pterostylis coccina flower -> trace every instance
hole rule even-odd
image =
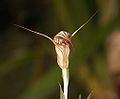
[[[32,30],[19,25],[15,24],[14,25],[21,28],[34,33],[44,37],[48,39],[54,44],[56,53],[57,55],[57,62],[59,66],[62,70],[62,74],[64,87],[64,95],[65,99],[69,99],[67,97],[68,93],[69,77],[69,59],[70,51],[72,44],[71,40],[74,35],[83,27],[95,16],[97,12],[95,12],[87,21],[76,30],[72,33],[69,33],[65,31],[61,31],[55,35],[53,39],[50,37],[42,33],[38,32]]]

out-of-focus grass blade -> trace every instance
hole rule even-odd
[[[79,99],[81,99],[81,93],[79,96]]]
[[[87,98],[87,99],[91,99],[91,98],[93,91],[91,91]]]
[[[20,52],[22,53],[18,53],[14,55],[15,54],[11,55],[13,56],[11,57],[3,62],[4,63],[0,63],[0,76],[3,77],[4,76],[16,68],[17,68],[22,65],[18,65],[25,62],[31,61],[33,56],[32,52]]]
[[[56,11],[56,13],[58,17],[62,23],[63,24],[65,25],[63,26],[67,26],[64,28],[68,29],[68,27],[70,31],[70,29],[73,30],[74,29],[73,26],[72,20],[70,14],[71,13],[67,10],[69,9],[67,6],[67,2],[66,4],[65,0],[53,0],[54,8]]]
[[[53,69],[52,67],[52,70],[48,72],[42,80],[41,79],[39,80],[32,86],[24,93],[23,94],[19,99],[47,99],[50,94],[52,94],[52,92],[54,92],[57,87],[57,82],[59,81],[60,77],[60,73],[58,69],[57,67],[56,69],[55,65]]]
[[[59,83],[60,89],[60,99],[65,99],[64,93],[60,84]]]

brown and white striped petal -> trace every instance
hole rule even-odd
[[[66,31],[62,31],[60,32],[54,37],[54,41],[56,45],[55,44],[55,48],[57,55],[57,62],[61,69],[63,69],[68,68],[69,62],[69,56],[70,52],[71,42],[70,37],[71,37],[70,33],[64,32]]]

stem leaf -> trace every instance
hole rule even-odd
[[[59,83],[60,89],[60,99],[65,99],[64,93],[60,84]]]

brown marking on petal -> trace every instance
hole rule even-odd
[[[59,32],[54,38],[54,42],[59,45],[63,45],[61,46],[66,45],[72,46],[70,45],[72,45],[70,37],[71,37],[71,34],[63,31]]]

